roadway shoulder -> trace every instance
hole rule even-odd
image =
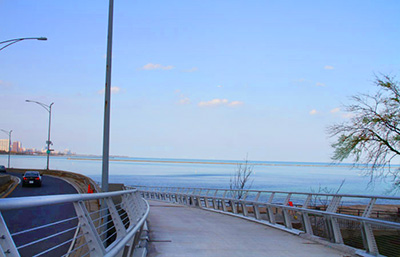
[[[9,178],[5,178],[5,182],[0,184],[0,198],[5,198],[13,192],[20,182],[21,180],[17,177],[8,174],[4,175]],[[2,177],[4,177],[3,175]]]

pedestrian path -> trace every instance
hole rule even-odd
[[[217,213],[196,208],[155,201],[149,201],[150,207],[150,211],[148,222],[150,233],[149,256],[166,257],[172,256],[177,257],[207,257],[230,257],[239,256],[248,257],[255,256],[288,257],[292,256],[301,257],[321,256],[326,257],[349,256],[349,255],[289,233],[250,221],[227,215]]]

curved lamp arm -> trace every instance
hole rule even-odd
[[[0,51],[9,46],[18,42],[25,40],[38,40],[45,41],[48,39],[45,37],[34,37],[30,38],[22,38],[12,39],[0,42],[0,46],[2,44],[6,44],[5,46],[1,47],[0,50]],[[5,43],[9,43],[7,44]]]

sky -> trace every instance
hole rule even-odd
[[[400,1],[393,0],[373,1],[255,1],[221,0],[217,1],[139,0],[115,0],[112,71],[110,154],[136,157],[218,159],[243,160],[247,154],[249,160],[280,161],[329,162],[333,152],[331,145],[335,140],[327,135],[327,126],[349,120],[349,114],[344,111],[343,105],[350,103],[349,96],[361,93],[370,93],[376,90],[373,82],[376,75],[383,74],[398,76],[400,69],[399,45],[400,39]],[[47,41],[25,40],[0,51],[0,129],[13,130],[12,137],[28,148],[44,148],[47,139],[48,113],[38,105],[24,102],[28,99],[49,104],[53,102],[52,113],[51,142],[56,150],[69,149],[76,153],[101,155],[102,151],[108,4],[107,0],[66,1],[0,0],[0,41],[24,37],[48,37]],[[0,137],[6,139],[7,135],[3,132]]]

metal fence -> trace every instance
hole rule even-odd
[[[149,212],[149,205],[137,190],[129,190],[116,192],[87,194],[71,194],[0,199],[0,256],[123,256],[131,256],[138,248],[141,233]],[[60,210],[72,209],[72,215],[66,216],[61,213],[52,216],[59,216],[63,218],[56,220],[48,219],[45,207],[49,205],[61,207]],[[35,211],[39,217],[35,217],[34,221],[29,219],[28,215],[21,215],[23,209]],[[26,228],[26,224],[31,225]]]
[[[310,238],[316,238],[323,241],[328,241],[339,246],[346,246],[361,255],[386,256],[400,256],[400,197],[355,195],[269,191],[216,189],[206,188],[180,188],[135,186],[145,198],[173,202],[237,216],[248,219],[296,234],[304,234]]]

